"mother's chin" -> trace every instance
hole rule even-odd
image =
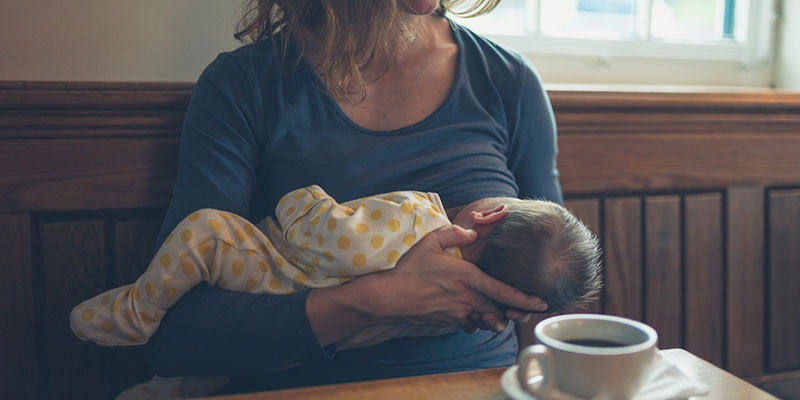
[[[405,12],[410,14],[419,15],[427,15],[433,13],[436,9],[439,4],[439,0],[399,0],[398,3],[399,7]]]

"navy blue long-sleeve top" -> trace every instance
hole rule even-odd
[[[280,196],[299,187],[318,184],[340,202],[394,190],[415,190],[439,193],[445,207],[459,206],[489,196],[533,197],[562,202],[555,164],[556,132],[551,105],[536,73],[523,58],[457,25],[451,24],[458,49],[456,77],[448,97],[434,113],[416,124],[391,131],[374,131],[355,124],[322,89],[322,83],[304,60],[288,74],[282,70],[281,57],[269,39],[218,55],[199,78],[186,115],[180,142],[178,178],[159,237],[159,244],[180,220],[198,208],[215,208],[239,214],[254,222],[272,215]],[[462,331],[444,336],[397,339],[367,348],[336,352],[334,346],[322,348],[312,332],[304,307],[308,291],[287,295],[255,295],[199,285],[179,300],[165,316],[157,332],[144,349],[153,371],[160,376],[238,376],[239,391],[512,365],[518,348],[513,328],[501,333],[485,331],[470,335]]]

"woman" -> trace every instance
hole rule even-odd
[[[343,200],[402,189],[439,192],[450,217],[461,206],[479,198],[494,196],[536,197],[562,201],[555,168],[555,127],[550,104],[537,76],[521,57],[504,50],[444,18],[444,9],[459,0],[418,0],[251,0],[238,37],[249,37],[254,43],[221,55],[200,76],[188,110],[181,138],[178,180],[158,242],[187,214],[201,208],[225,209],[254,221],[270,215],[281,195],[299,187],[319,183],[334,197]],[[232,392],[501,366],[513,364],[518,346],[513,329],[505,329],[507,318],[522,319],[528,314],[515,310],[502,311],[498,302],[526,312],[546,309],[546,304],[482,273],[476,266],[446,254],[441,248],[466,245],[475,240],[475,233],[456,228],[431,233],[400,259],[395,270],[365,276],[345,285],[282,296],[253,295],[206,287],[195,288],[173,307],[146,348],[146,356],[157,375],[237,376]],[[451,335],[393,340],[373,347],[337,353],[332,343],[367,327],[384,323],[462,326],[464,330]],[[491,10],[497,1],[469,1],[477,12]]]

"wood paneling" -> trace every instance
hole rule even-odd
[[[558,166],[561,173],[561,183],[565,193],[583,193],[627,191],[657,191],[683,189],[708,189],[740,184],[785,185],[800,182],[800,135],[786,135],[760,131],[749,134],[730,134],[701,132],[651,135],[645,134],[601,134],[585,133],[564,135],[559,138],[559,148],[562,155],[558,160]]]
[[[727,220],[728,224],[727,239],[727,328],[728,335],[727,368],[736,375],[745,378],[756,377],[761,374],[763,366],[764,272],[764,189],[757,186],[730,187],[727,194]]]
[[[724,294],[725,281],[723,271],[722,198],[719,193],[686,195],[685,200],[684,226],[685,242],[685,293],[685,348],[700,357],[720,367],[724,367],[724,315],[725,311]]]
[[[155,251],[155,245],[160,225],[161,218],[149,219],[115,220],[114,237],[114,246],[112,268],[114,276],[112,286],[118,286],[134,282],[145,270]],[[110,359],[110,370],[108,384],[110,393],[115,395],[136,384],[149,379],[152,375],[146,362],[141,348],[136,347],[114,349],[109,355]]]
[[[107,378],[102,349],[93,344],[82,342],[71,333],[68,320],[70,310],[79,303],[103,291],[106,287],[106,263],[103,221],[77,221],[73,222],[48,222],[41,227],[42,259],[42,270],[43,289],[41,293],[42,318],[40,323],[43,345],[41,349],[45,355],[46,371],[44,392],[41,398],[56,399],[71,399],[84,398],[99,399],[108,397],[105,382]]]
[[[664,348],[681,347],[681,257],[680,234],[681,229],[680,212],[680,198],[676,196],[656,196],[645,198],[645,268],[644,272],[645,294],[645,321],[655,328],[659,335],[659,347]]]
[[[597,199],[567,199],[565,203],[566,208],[579,218],[586,227],[590,230],[601,240],[600,207],[600,201]],[[585,311],[595,313],[602,313],[602,308],[603,300],[601,292],[597,300],[592,303]]]
[[[629,93],[550,90],[558,124],[560,179],[570,208],[604,243],[605,295],[591,310],[646,320],[658,328],[662,347],[682,343],[691,351],[744,377],[753,378],[771,372],[800,369],[798,290],[798,190],[770,190],[766,196],[762,187],[800,188],[800,95],[768,91],[740,93]],[[0,382],[14,381],[14,398],[28,398],[35,382],[40,398],[106,398],[149,375],[138,348],[105,350],[76,340],[67,327],[67,312],[76,303],[112,286],[134,280],[152,255],[156,232],[174,183],[180,125],[193,88],[191,84],[113,83],[0,82],[0,214],[0,221],[10,227],[0,239],[0,249],[10,249],[2,270],[11,276],[0,293],[6,306],[0,306],[2,344],[0,363]],[[530,340],[532,324],[520,331]]]
[[[605,279],[604,311],[608,314],[616,315],[641,320],[642,316],[642,309],[641,220],[641,206],[640,199],[637,197],[605,199],[604,207]]]
[[[161,218],[154,218],[127,220],[116,220],[114,226],[114,259],[112,264],[114,273],[114,285],[117,286],[132,283],[143,273],[156,250],[155,246],[161,223]]]
[[[800,137],[797,133],[800,125],[800,94],[769,91],[731,93],[674,93],[565,91],[549,91],[558,122],[560,155],[558,160],[562,187],[567,194],[639,191],[654,191],[721,188],[738,184],[757,184],[761,186],[794,185],[800,181]]]
[[[29,216],[25,214],[0,214],[0,270],[2,274],[0,281],[0,356],[0,398],[9,399],[25,399],[34,398],[36,394],[36,353],[34,345],[33,275],[31,255],[31,224]]]
[[[194,87],[192,83],[100,82],[70,82],[0,81],[0,110],[32,110],[36,111],[102,109],[119,110],[185,110]]]
[[[178,138],[137,139],[107,138],[99,139],[5,140],[0,148],[0,183],[4,189],[0,194],[0,211],[35,211],[113,209],[162,206],[168,202],[176,174]]]
[[[769,333],[768,350],[769,369],[800,368],[800,295],[800,190],[782,190],[769,192],[769,286],[768,299],[769,303],[768,324]]]
[[[644,89],[640,91],[586,90],[550,90],[549,93],[553,106],[557,110],[574,114],[588,114],[607,115],[611,113],[630,114],[680,114],[686,117],[699,114],[708,114],[712,115],[727,114],[739,115],[743,114],[762,115],[790,114],[796,116],[800,114],[800,93],[796,93],[766,90],[750,90],[721,92],[716,90],[704,92],[700,90],[688,92],[680,90],[672,91],[656,91]],[[615,123],[624,124],[627,118],[601,118],[606,124]]]

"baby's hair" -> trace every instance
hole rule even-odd
[[[583,307],[595,299],[601,287],[600,249],[596,237],[574,216],[562,206],[548,201],[507,199],[508,213],[485,237],[485,243],[480,254],[478,264],[485,272],[527,293],[538,296],[548,303],[548,312],[562,312],[569,307]]]

